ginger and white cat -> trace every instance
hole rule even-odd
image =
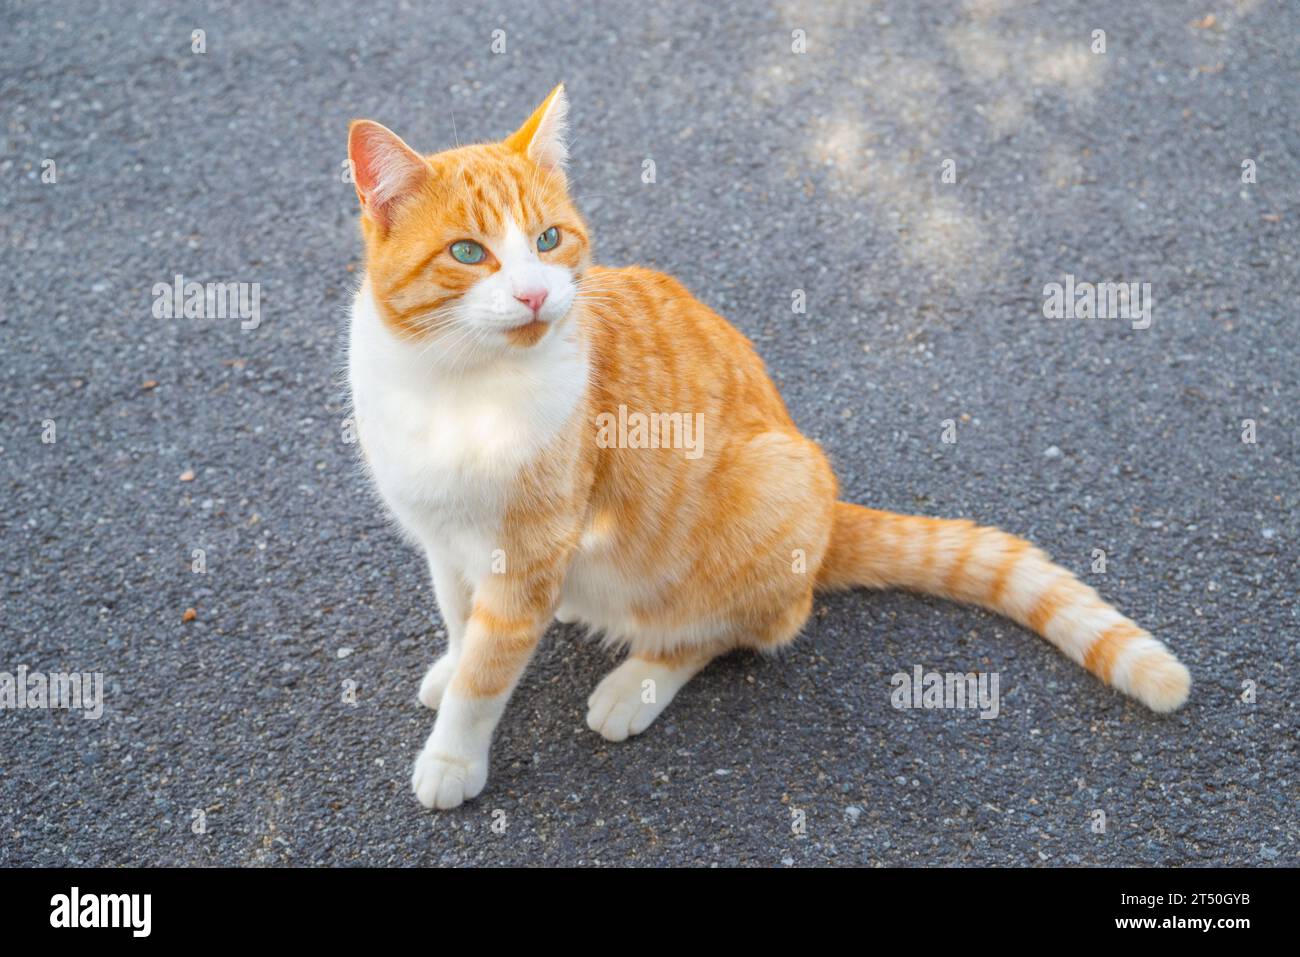
[[[837,482],[820,447],[800,434],[749,341],[669,276],[642,269],[593,267],[587,227],[566,192],[565,92],[558,86],[520,129],[502,142],[466,146],[423,157],[378,123],[357,120],[350,129],[349,153],[360,203],[367,268],[351,314],[349,377],[360,444],[375,484],[403,532],[424,550],[449,644],[424,677],[418,699],[439,713],[412,775],[413,790],[426,807],[453,808],[485,788],[492,734],[534,649],[553,618],[581,622],[629,652],[588,698],[587,725],[613,742],[642,732],[710,659],[735,649],[774,650],[794,640],[808,617],[815,589],[902,587],[997,610],[1041,635],[1091,672],[1157,711],[1175,710],[1189,695],[1190,673],[1165,647],[1024,539],[970,522],[898,515],[837,501]],[[607,440],[596,423],[621,414],[680,414],[699,424],[696,446]]]

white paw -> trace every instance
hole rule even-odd
[[[666,667],[635,658],[629,658],[603,678],[589,698],[587,720],[588,727],[610,741],[622,741],[645,730],[664,709],[681,686],[695,670],[682,674]]]
[[[482,758],[471,758],[434,751],[426,747],[416,760],[412,778],[412,787],[421,804],[426,808],[451,809],[480,794],[486,784],[488,767],[485,754]]]
[[[418,694],[419,701],[428,708],[436,710],[440,704],[444,693],[453,675],[456,662],[449,654],[445,654],[436,660],[426,673],[421,683]]]

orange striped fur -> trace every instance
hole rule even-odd
[[[550,620],[580,621],[631,652],[589,698],[588,725],[613,741],[643,731],[683,684],[712,658],[735,648],[771,650],[794,640],[811,611],[815,589],[900,587],[991,608],[1038,633],[1094,674],[1161,712],[1184,702],[1191,682],[1185,668],[1160,644],[1027,541],[968,522],[895,515],[837,501],[837,483],[824,453],[798,430],[749,340],[670,277],[647,269],[593,267],[588,231],[571,198],[563,169],[566,99],[558,87],[518,131],[505,140],[421,156],[377,123],[357,122],[349,134],[366,250],[366,277],[353,312],[350,376],[362,450],[382,496],[403,530],[426,550],[450,645],[426,676],[419,697],[440,714],[413,776],[415,793],[429,806],[452,807],[484,787],[491,730]],[[700,438],[697,450],[602,442],[599,421],[620,411],[688,415]],[[478,245],[483,258],[466,263],[455,256],[460,241]],[[552,226],[559,244],[544,248]]]
[[[946,521],[891,514],[841,502],[837,504],[829,552],[819,574],[819,587],[830,589],[863,586],[878,588],[896,587],[940,595],[986,608],[1007,616],[1042,636],[1103,681],[1112,684],[1159,712],[1174,710],[1187,700],[1191,679],[1185,667],[1158,641],[1106,603],[1096,591],[1053,562],[1041,550],[1010,534],[962,520]]]

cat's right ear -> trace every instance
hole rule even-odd
[[[350,124],[348,150],[354,183],[362,211],[386,231],[391,224],[397,206],[424,182],[431,172],[424,160],[399,137],[381,124],[368,120],[356,120]]]

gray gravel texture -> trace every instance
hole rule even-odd
[[[465,4],[8,2],[0,13],[2,449],[0,670],[103,671],[107,710],[97,722],[66,711],[0,711],[0,864],[1272,865],[1297,863],[1297,423],[1300,7],[1291,2],[963,2]],[[551,630],[500,727],[486,794],[451,814],[425,812],[409,793],[409,767],[432,722],[414,694],[441,641],[422,560],[391,533],[342,436],[341,335],[360,250],[354,194],[342,175],[349,118],[376,117],[425,151],[507,134],[561,78],[572,97],[572,178],[603,262],[668,269],[756,341],[799,424],[832,455],[846,498],[893,510],[978,518],[1031,537],[1170,644],[1194,672],[1194,697],[1181,713],[1160,719],[1106,688],[1026,631],[988,614],[910,595],[853,593],[822,599],[801,641],[778,660],[731,656],[699,676],[646,735],[614,747],[584,727],[585,697],[614,659],[559,625]],[[1001,716],[893,709],[889,677],[915,667],[1000,674]],[[1152,283],[1153,324],[1042,318],[1043,286],[1066,277]],[[152,288],[179,273],[196,280],[261,283],[261,321],[154,318]],[[57,183],[41,182],[42,160],[56,160]],[[792,30],[806,30],[807,52],[792,53]]]

